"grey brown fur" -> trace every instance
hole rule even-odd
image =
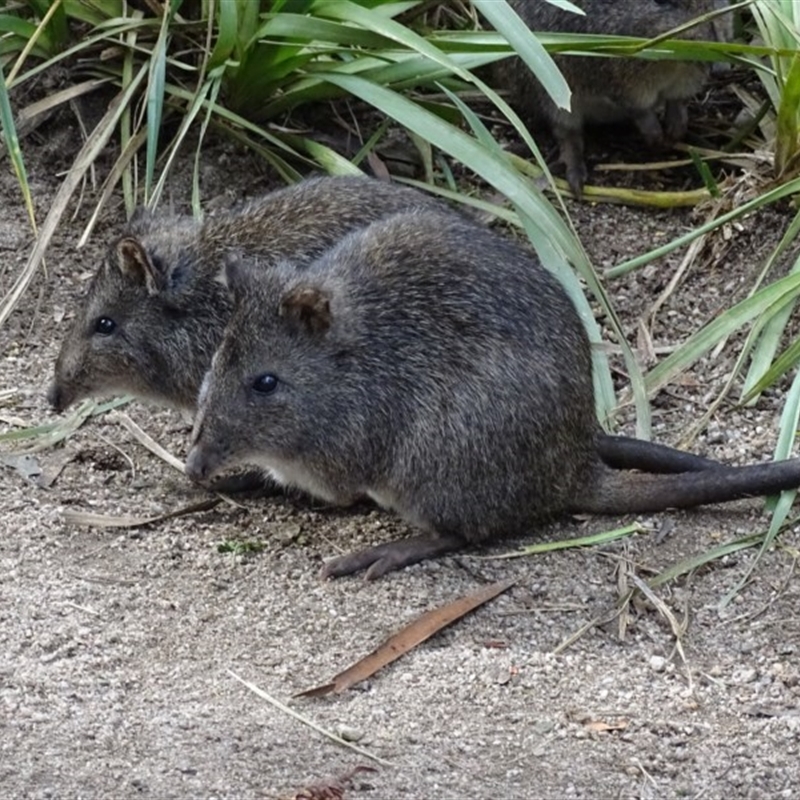
[[[410,212],[385,219],[349,236],[305,271],[285,263],[270,271],[232,258],[226,276],[235,300],[235,310],[202,392],[187,472],[205,481],[221,469],[246,462],[263,467],[277,479],[332,502],[347,503],[365,494],[421,529],[423,535],[334,559],[324,571],[331,577],[366,568],[368,578],[469,543],[526,533],[537,523],[568,511],[619,514],[722,501],[800,485],[800,461],[669,476],[619,472],[604,464],[597,450],[589,342],[575,309],[557,280],[517,244],[451,214]]]
[[[123,235],[110,247],[104,264],[99,267],[72,327],[62,344],[48,398],[58,411],[87,396],[125,393],[194,412],[198,390],[231,312],[227,290],[216,280],[226,253],[233,251],[247,257],[256,257],[265,268],[286,257],[301,265],[314,259],[350,231],[390,213],[413,208],[439,208],[438,201],[412,189],[365,178],[317,178],[275,192],[202,222],[189,217],[145,212],[134,217]],[[97,330],[101,319],[111,320],[115,326],[109,334]]]
[[[231,313],[229,294],[217,279],[227,252],[255,258],[265,270],[286,257],[298,266],[312,261],[349,232],[384,216],[414,208],[442,211],[444,207],[430,196],[405,187],[366,178],[316,178],[274,192],[201,223],[189,216],[140,212],[109,249],[93,280],[59,353],[48,399],[58,411],[85,397],[124,393],[194,412],[200,386]],[[697,470],[714,466],[714,462],[670,448],[625,437],[608,437],[598,432],[599,445],[613,465],[657,471]],[[103,319],[112,323],[112,331],[97,330]]]
[[[572,90],[571,111],[559,109],[521,59],[508,59],[497,65],[498,82],[510,89],[510,102],[529,125],[550,127],[560,147],[560,158],[566,168],[567,179],[575,195],[580,197],[586,178],[584,155],[584,126],[616,122],[633,122],[649,145],[656,146],[681,140],[687,129],[686,101],[698,93],[706,81],[709,65],[698,62],[620,58],[557,56],[555,60]],[[624,35],[646,38],[654,38],[726,4],[721,0],[579,0],[576,4],[586,12],[584,16],[560,9],[542,0],[507,0],[532,31]],[[712,23],[701,24],[681,34],[682,38],[711,40],[715,38],[730,39],[730,14]],[[656,113],[663,108],[663,125]]]

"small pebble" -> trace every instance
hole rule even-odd
[[[755,681],[758,676],[758,671],[754,668],[743,668],[735,671],[733,674],[733,683],[746,684]]]
[[[652,670],[656,672],[662,672],[665,670],[667,663],[667,659],[661,656],[654,655],[649,658],[649,665]]]
[[[349,742],[357,742],[363,738],[364,734],[363,732],[355,728],[343,724],[336,726],[336,734],[342,739]]]
[[[271,536],[282,546],[288,546],[298,539],[302,531],[302,527],[299,523],[293,522],[288,522],[284,523],[279,523],[271,526],[270,531]]]

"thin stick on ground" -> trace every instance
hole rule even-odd
[[[395,765],[379,757],[351,742],[346,741],[335,734],[323,728],[308,718],[290,708],[255,685],[244,679],[228,668],[227,673],[251,691],[284,713],[290,716],[338,744],[348,748],[386,767],[392,767]]]
[[[127,528],[140,527],[158,523],[178,517],[210,510],[222,502],[222,497],[214,497],[159,514],[145,517],[140,517],[129,515],[109,515],[77,511],[65,511],[62,517],[63,521],[67,524],[106,528]]]
[[[685,668],[690,693],[694,691],[692,673],[686,657],[682,643],[682,638],[688,626],[688,615],[686,615],[683,622],[679,623],[675,616],[663,600],[653,591],[652,587],[633,573],[629,577],[634,586],[646,597],[668,622],[675,638],[675,648]]]
[[[184,463],[170,453],[153,439],[124,412],[116,412],[110,419],[113,421],[118,422],[130,432],[138,442],[155,455],[184,475]]]

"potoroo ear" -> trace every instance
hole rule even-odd
[[[318,288],[309,286],[300,286],[292,289],[284,295],[281,301],[279,312],[280,316],[285,318],[310,333],[323,333],[329,329],[332,319],[330,305],[330,296]]]
[[[225,254],[222,268],[214,279],[227,288],[231,297],[235,302],[240,298],[247,295],[251,287],[252,275],[252,269],[250,263],[242,260],[238,254],[230,253]]]
[[[133,237],[127,236],[120,239],[113,247],[109,260],[112,265],[116,266],[122,275],[129,279],[146,287],[148,293],[152,295],[157,294],[164,286],[164,277],[159,269],[154,265],[153,261],[140,241]]]

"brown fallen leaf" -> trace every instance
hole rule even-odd
[[[65,511],[62,518],[65,523],[70,524],[98,527],[139,527],[171,519],[177,517],[209,510],[222,502],[222,498],[217,497],[208,499],[157,515],[146,517],[138,517],[130,515],[122,515],[118,516],[76,511]]]
[[[299,791],[292,796],[291,800],[343,800],[346,788],[350,786],[354,776],[361,772],[367,772],[376,773],[377,769],[367,766],[358,766],[345,774],[340,776],[329,784],[323,785],[313,785]]]
[[[447,626],[505,591],[515,584],[516,579],[508,579],[488,586],[474,593],[423,614],[384,642],[370,654],[334,677],[330,682],[295,695],[297,697],[318,697],[332,692],[341,693],[357,683],[370,677],[383,667],[397,659]]]
[[[374,150],[370,149],[367,154],[368,163],[375,177],[381,180],[387,181],[391,180],[389,169],[384,161]]]
[[[606,732],[623,730],[627,729],[629,722],[623,719],[614,723],[610,723],[600,720],[591,720],[584,722],[584,726],[589,730],[601,733]]]

